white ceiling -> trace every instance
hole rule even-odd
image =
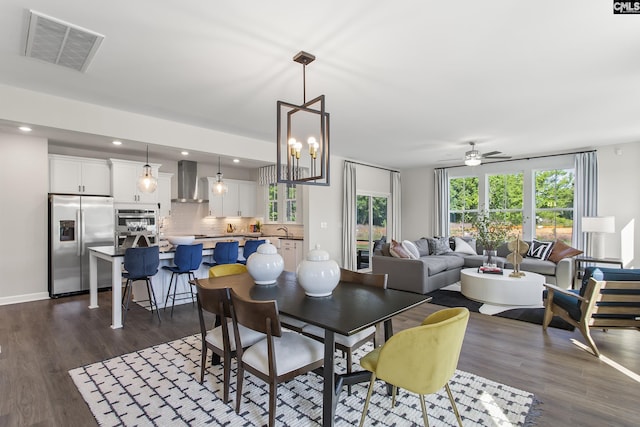
[[[409,0],[390,2],[360,0],[311,2],[290,0],[191,1],[123,0],[99,1],[77,0],[1,0],[0,11],[0,84],[4,84],[260,139],[276,144],[276,100],[302,103],[302,66],[291,60],[298,51],[305,50],[318,58],[307,67],[307,99],[324,93],[331,118],[332,153],[365,162],[397,168],[460,163],[471,139],[478,142],[479,152],[498,151],[517,157],[570,151],[640,141],[640,15],[612,15],[612,1],[558,0],[515,1],[511,0],[461,0],[455,1]],[[85,74],[22,56],[27,10],[31,9],[105,35],[103,43]],[[50,135],[60,144],[71,143],[74,137],[60,133]]]

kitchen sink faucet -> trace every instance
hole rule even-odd
[[[289,237],[289,231],[287,227],[286,226],[282,226],[282,227],[277,228],[277,230],[283,230],[285,233],[285,238],[288,239]]]

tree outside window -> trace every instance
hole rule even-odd
[[[268,198],[267,203],[268,221],[273,222],[278,222],[279,218],[278,211],[278,184],[269,184],[268,189]]]
[[[536,223],[535,237],[539,240],[552,241],[558,239],[570,245],[572,239],[575,175],[573,170],[569,169],[550,170],[536,171],[535,176],[536,209],[535,214]]]
[[[518,234],[522,235],[523,219],[523,172],[518,173],[491,175],[488,176],[489,204],[489,213],[493,216],[501,219],[512,225],[513,225],[512,234]]]
[[[479,200],[478,185],[478,177],[466,177],[462,178],[451,178],[449,181],[449,193],[450,197],[449,204],[449,235],[458,235],[456,236],[468,235],[472,228],[471,220],[478,215]]]

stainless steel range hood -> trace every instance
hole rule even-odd
[[[208,203],[206,196],[206,187],[203,191],[199,191],[197,169],[197,161],[180,160],[178,163],[178,198],[172,200],[173,202],[192,203]]]

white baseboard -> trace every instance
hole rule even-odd
[[[21,303],[42,300],[50,298],[48,292],[40,292],[36,293],[12,296],[6,297],[0,297],[0,306],[5,305]]]

